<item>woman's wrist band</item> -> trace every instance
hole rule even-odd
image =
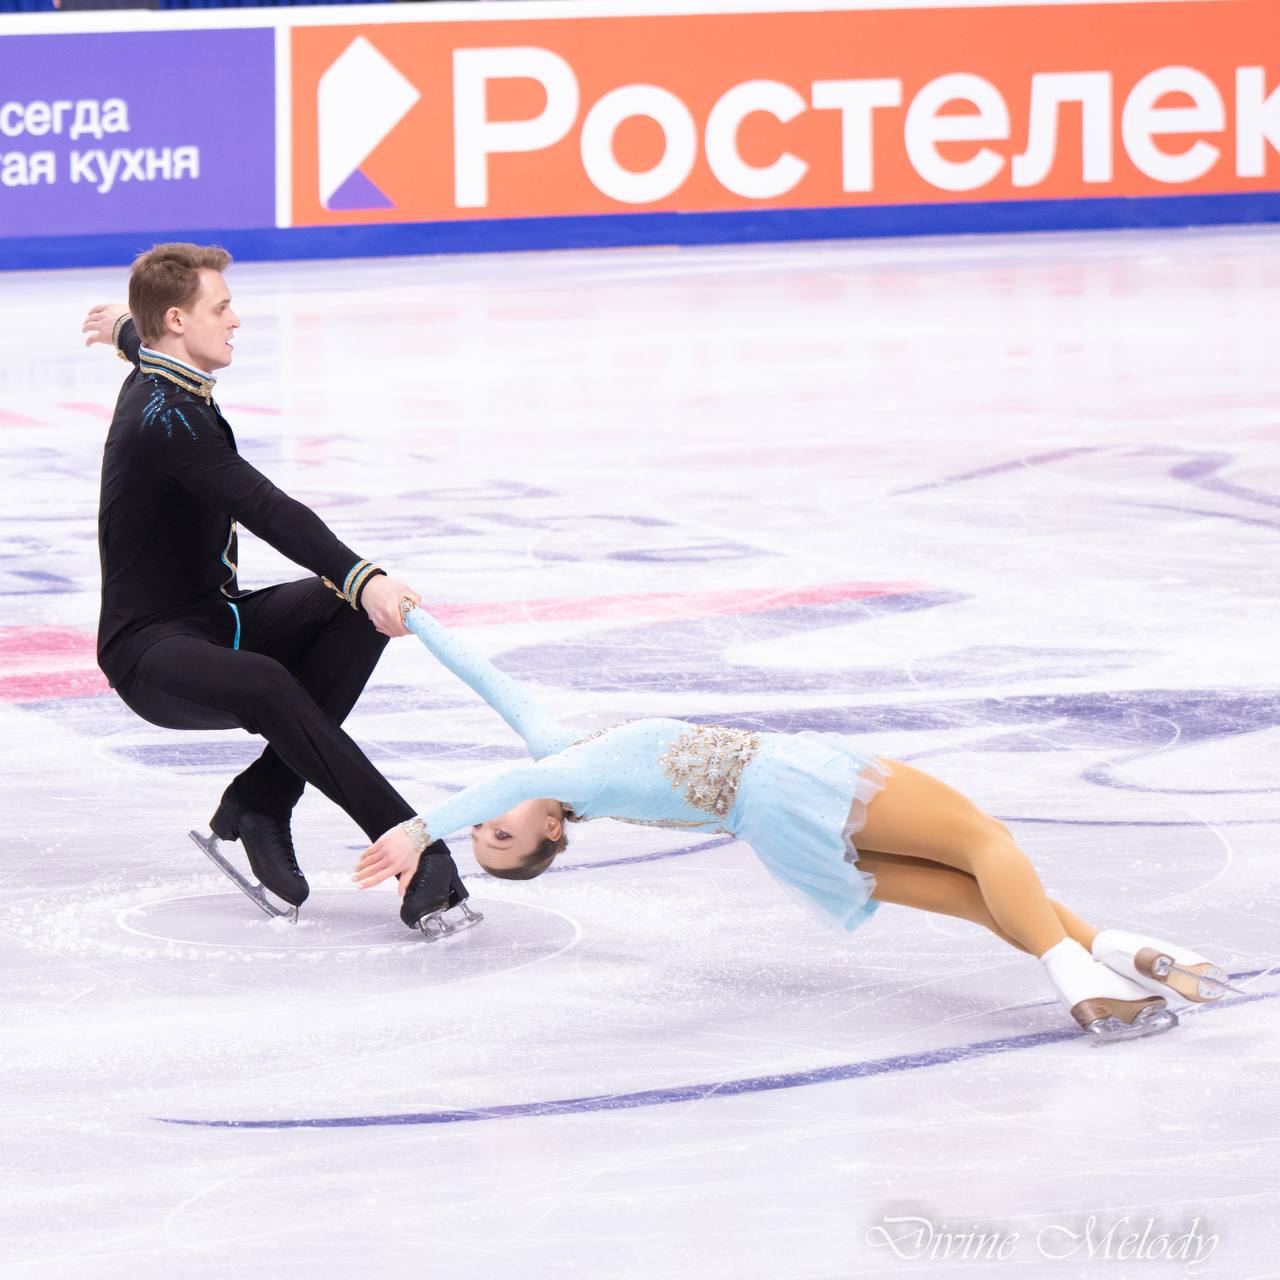
[[[412,840],[419,855],[423,854],[432,842],[426,823],[419,817],[415,817],[400,824],[401,828]]]

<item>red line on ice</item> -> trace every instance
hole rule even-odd
[[[754,588],[702,592],[641,594],[462,603],[427,603],[430,610],[446,624],[457,626],[499,625],[517,622],[620,621],[675,621],[727,615],[747,615],[783,609],[920,592],[932,589],[927,584],[906,581],[829,584],[796,589]],[[62,627],[21,626],[0,628],[0,700],[14,702],[99,695],[108,691],[108,684],[96,665],[96,638],[92,632]]]
[[[10,411],[0,409],[0,426],[17,426],[15,427],[46,425],[43,421],[35,419]]]
[[[109,405],[97,404],[86,402],[60,402],[58,407],[74,410],[104,421],[109,422],[113,414],[113,407]]]
[[[776,610],[920,592],[932,589],[925,583],[909,582],[859,582],[819,585],[800,589],[754,588],[703,592],[663,593],[446,604],[426,601],[426,608],[448,625],[492,625],[522,621],[576,621],[602,619],[633,620],[691,620],[712,616],[759,613]]]

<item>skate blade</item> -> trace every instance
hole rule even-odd
[[[1218,999],[1227,992],[1245,996],[1249,993],[1227,981],[1227,973],[1215,965],[1202,972],[1184,967],[1170,961],[1167,965],[1157,961],[1154,970],[1158,978],[1167,982],[1167,974],[1177,974],[1196,982],[1198,1001],[1206,1002]]]
[[[483,921],[483,914],[470,908],[464,902],[455,907],[438,911],[425,915],[418,920],[417,926],[427,941],[432,942],[446,938],[471,928]]]
[[[1180,1024],[1177,1014],[1167,1008],[1161,1008],[1141,1011],[1130,1024],[1117,1017],[1099,1019],[1088,1025],[1087,1032],[1095,1045],[1144,1038],[1172,1030]]]
[[[292,923],[297,923],[298,907],[281,908],[270,900],[265,889],[260,883],[250,881],[221,854],[217,837],[212,835],[205,837],[193,829],[188,835],[223,874],[267,915],[273,918],[289,918]]]

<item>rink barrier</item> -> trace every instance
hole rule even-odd
[[[1237,195],[1173,196],[1147,198],[1007,202],[979,205],[926,205],[703,213],[671,213],[302,228],[240,229],[183,228],[89,236],[0,237],[0,270],[29,270],[123,265],[156,242],[172,240],[222,244],[239,261],[329,260],[364,257],[787,242],[964,234],[1174,228],[1280,222],[1280,192]]]
[[[532,0],[137,13],[120,11],[0,17],[0,267],[115,265],[162,239],[221,240],[243,259],[415,254],[1280,221],[1280,55],[1271,0]],[[224,93],[224,67],[237,68],[237,93]],[[182,66],[182,93],[173,92],[173,68]]]

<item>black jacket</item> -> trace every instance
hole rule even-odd
[[[132,320],[125,320],[117,330],[117,351],[136,366],[122,386],[104,448],[99,511],[99,545],[102,574],[102,598],[98,636],[98,663],[113,685],[124,679],[147,647],[170,634],[196,635],[230,646],[238,642],[238,615],[231,602],[245,595],[236,585],[237,521],[295,562],[348,589],[333,588],[355,606],[364,584],[375,570],[344,545],[313,512],[281,491],[238,454],[232,430],[212,398],[212,384],[179,362],[143,352]]]

